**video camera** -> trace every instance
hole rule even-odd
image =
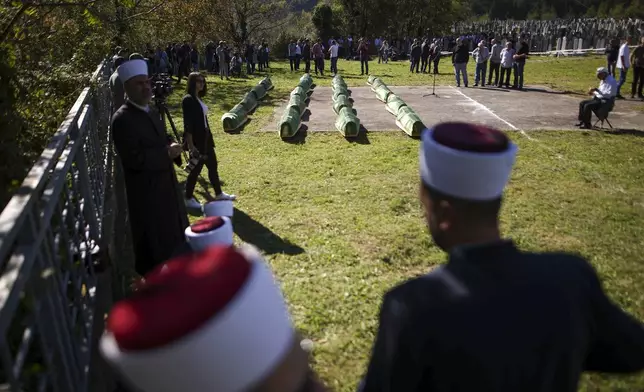
[[[157,103],[164,102],[167,98],[173,91],[172,80],[169,74],[162,73],[152,75],[151,81],[152,87],[153,97]]]

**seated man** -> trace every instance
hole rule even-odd
[[[611,102],[615,97],[617,93],[617,81],[609,73],[607,68],[602,67],[597,69],[597,78],[601,80],[599,88],[593,88],[588,91],[588,94],[593,96],[592,99],[581,101],[579,107],[579,112],[578,117],[579,123],[576,125],[583,129],[591,129],[591,122],[592,112],[598,110],[603,105]]]

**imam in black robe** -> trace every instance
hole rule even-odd
[[[385,294],[380,316],[380,325],[366,377],[360,389],[365,392],[461,391],[528,392],[576,392],[579,378],[583,371],[626,373],[644,369],[644,330],[641,324],[610,301],[604,293],[594,269],[583,259],[572,255],[523,253],[508,241],[481,246],[463,247],[451,252],[448,263],[429,274],[409,281]]]
[[[112,121],[112,129],[114,141],[124,172],[130,222],[132,231],[137,273],[144,275],[173,256],[185,241],[184,230],[188,224],[185,208],[180,197],[180,189],[173,166],[173,162],[168,155],[168,138],[159,119],[153,113],[148,113],[127,102],[114,115]]]

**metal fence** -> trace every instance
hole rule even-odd
[[[123,287],[122,271],[109,260],[128,261],[127,215],[124,207],[123,185],[115,163],[109,128],[111,104],[108,82],[111,64],[104,61],[92,76],[90,86],[84,89],[62,124],[0,216],[0,391],[46,391],[65,392],[109,390],[111,379],[105,370],[96,349],[97,340],[102,332],[104,316],[114,298],[119,296]]]

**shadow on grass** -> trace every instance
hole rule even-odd
[[[348,142],[358,144],[366,145],[370,145],[371,144],[368,138],[368,130],[362,125],[361,124],[360,129],[360,130],[357,137],[351,138],[345,138]]]
[[[644,137],[644,131],[640,130],[632,129],[621,129],[617,128],[611,129],[600,129],[602,128],[598,129],[598,130],[607,134],[616,135],[627,135],[639,137]]]
[[[282,139],[285,143],[298,145],[305,144],[306,140],[306,138],[308,135],[308,127],[306,124],[302,124],[299,129],[299,130],[293,137],[287,138],[282,138]]]
[[[252,244],[260,249],[267,255],[277,254],[296,255],[304,253],[304,249],[299,246],[284,240],[261,223],[253,219],[253,218],[237,208],[234,208],[234,214],[232,219],[233,223],[234,231],[240,238],[244,242]]]

